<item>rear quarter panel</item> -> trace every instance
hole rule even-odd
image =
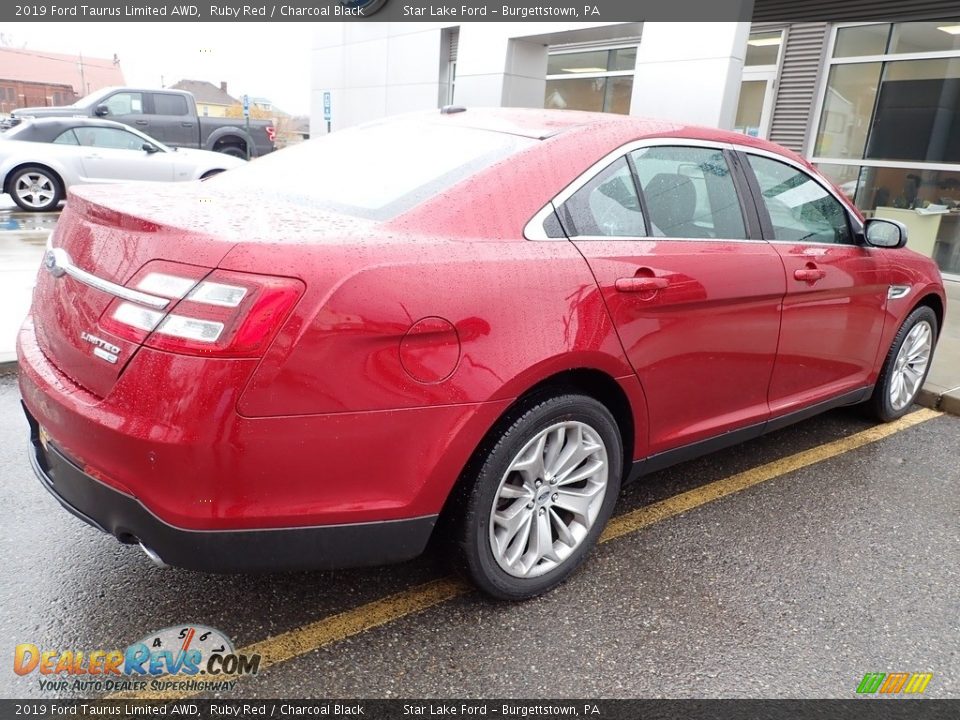
[[[296,258],[286,261],[268,246],[234,250],[220,266],[246,270],[273,255],[273,273],[305,278],[308,290],[263,361],[239,402],[240,413],[252,417],[380,410],[447,404],[478,403],[514,397],[543,377],[571,368],[588,367],[601,370],[615,378],[632,375],[589,268],[569,242],[427,242],[416,244],[354,246],[332,255],[326,247],[301,247]],[[406,373],[400,358],[400,342],[415,322],[429,317],[446,319],[455,328],[461,352],[451,375],[440,382],[419,382]]]

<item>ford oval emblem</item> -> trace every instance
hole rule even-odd
[[[386,4],[388,0],[338,0],[338,4],[362,17],[368,17],[382,9]]]

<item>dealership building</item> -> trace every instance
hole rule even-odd
[[[622,113],[728,128],[778,142],[808,157],[868,214],[900,220],[909,227],[911,247],[934,258],[946,276],[960,279],[960,13],[955,2],[923,1],[923,14],[899,16],[896,22],[862,20],[891,3],[850,0],[842,10],[851,22],[776,22],[778,0],[757,0],[752,23],[663,23],[468,22],[463,24],[398,22],[318,23],[313,46],[311,135],[333,131],[385,116],[447,105],[541,107]],[[824,16],[837,14],[826,2],[811,0],[807,12],[822,3]]]

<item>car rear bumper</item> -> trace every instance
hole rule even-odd
[[[41,443],[38,423],[24,406],[30,429],[30,459],[32,467],[43,485],[68,511],[90,525],[126,543],[139,543],[166,564],[197,570],[224,572],[238,572],[304,569],[324,569],[393,563],[411,559],[423,552],[438,516],[431,515],[409,519],[309,527],[297,527],[257,530],[193,530],[174,526],[160,519],[134,498],[110,487],[89,476],[52,444]]]
[[[474,449],[510,401],[428,407],[376,412],[343,412],[312,416],[248,417],[236,413],[236,399],[257,361],[187,357],[141,347],[106,398],[94,397],[62,373],[38,347],[32,321],[28,318],[19,334],[20,391],[26,408],[52,440],[49,444],[100,485],[132,499],[161,524],[195,532],[221,532],[235,539],[242,530],[256,533],[312,528],[365,526],[434,517],[440,513],[450,491]]]

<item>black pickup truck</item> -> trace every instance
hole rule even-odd
[[[71,117],[82,116],[107,118],[131,126],[171,147],[196,148],[220,152],[242,158],[251,157],[261,156],[274,150],[275,128],[270,120],[249,120],[249,133],[243,118],[198,117],[194,96],[189,92],[168,89],[158,90],[123,87],[103,88],[82,98],[71,106],[22,108],[14,110],[5,126],[17,124],[22,117]]]

